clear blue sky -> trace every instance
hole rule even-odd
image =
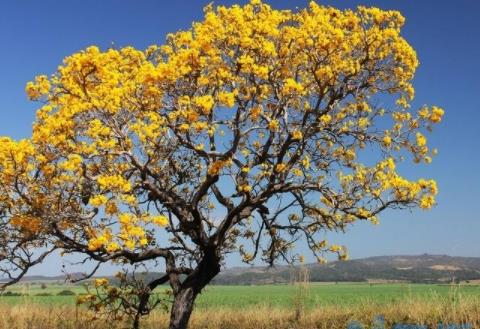
[[[447,110],[444,120],[429,138],[431,145],[439,149],[439,154],[429,167],[413,165],[401,173],[407,177],[437,178],[440,190],[437,207],[433,211],[390,212],[383,215],[381,226],[361,224],[351,229],[348,234],[328,237],[333,241],[348,245],[352,258],[386,254],[413,254],[428,253],[470,256],[480,256],[480,218],[478,211],[480,202],[479,145],[478,133],[480,121],[480,27],[477,20],[480,9],[480,1],[468,0],[455,1],[404,0],[400,1],[319,1],[319,3],[347,7],[362,5],[372,5],[385,9],[399,9],[407,19],[403,34],[417,51],[421,63],[415,79],[416,97],[414,105],[435,104]],[[106,48],[112,45],[144,48],[151,44],[162,44],[167,33],[188,28],[193,20],[200,20],[203,14],[202,9],[210,0],[168,1],[148,0],[16,1],[0,1],[0,134],[20,138],[29,137],[37,104],[27,101],[24,91],[25,83],[36,75],[52,73],[64,57],[93,44]],[[307,1],[269,1],[275,8],[304,7]],[[34,272],[51,274],[59,260],[52,260]],[[234,1],[216,1],[216,4],[230,4]],[[229,265],[238,265],[233,258]]]

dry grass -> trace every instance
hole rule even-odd
[[[191,321],[190,329],[293,329],[297,328],[306,329],[314,328],[329,329],[345,329],[350,321],[356,320],[368,327],[376,315],[383,315],[388,325],[398,322],[416,324],[425,324],[432,328],[440,322],[447,323],[470,323],[475,328],[480,328],[480,297],[464,297],[451,295],[447,298],[412,299],[386,304],[377,304],[373,302],[367,302],[354,306],[326,306],[311,310],[303,310],[300,318],[298,310],[294,307],[290,310],[278,308],[259,307],[240,311],[226,308],[219,308],[194,312]],[[79,329],[128,328],[128,323],[118,323],[114,325],[110,322],[101,320],[91,321],[88,314],[83,310],[72,307],[45,307],[25,304],[16,306],[0,306],[0,329]],[[149,329],[167,328],[168,314],[159,311],[144,320],[142,328]]]

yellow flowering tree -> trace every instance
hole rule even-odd
[[[31,99],[41,101],[31,139],[17,142],[7,138],[0,139],[0,240],[0,264],[14,282],[53,251],[84,255],[87,262],[106,263],[139,265],[164,263],[165,275],[137,287],[135,302],[121,303],[135,314],[136,321],[159,303],[150,301],[154,288],[168,282],[173,295],[170,328],[186,328],[196,296],[219,272],[226,253],[239,252],[247,264],[259,258],[272,265],[277,260],[294,262],[304,258],[296,253],[293,242],[303,239],[321,263],[326,252],[336,253],[341,260],[348,257],[344,247],[330,244],[322,238],[325,231],[342,231],[359,219],[378,223],[378,214],[387,208],[433,207],[437,188],[434,180],[410,180],[397,173],[399,161],[430,162],[435,151],[428,148],[425,133],[442,120],[443,110],[435,106],[409,109],[415,92],[411,82],[418,64],[415,52],[400,33],[404,20],[400,12],[361,7],[343,11],[313,3],[299,11],[277,10],[257,0],[243,6],[205,7],[205,18],[187,30],[169,34],[165,44],[142,51],[130,47],[101,51],[94,46],[68,57],[52,76],[40,76],[27,84],[26,91]],[[86,298],[99,310],[123,294],[120,288],[109,288],[108,282],[98,281],[96,289],[107,289],[100,304],[95,297]]]

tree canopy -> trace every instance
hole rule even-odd
[[[163,262],[166,275],[145,284],[137,291],[138,303],[130,305],[141,315],[149,312],[151,290],[160,284],[169,282],[173,292],[172,328],[183,328],[188,321],[193,301],[205,285],[219,272],[226,253],[239,252],[247,264],[259,258],[268,263],[302,261],[303,255],[294,248],[297,241],[304,241],[321,263],[326,252],[337,253],[341,259],[348,259],[345,247],[331,244],[323,238],[326,231],[343,231],[358,219],[377,223],[379,213],[389,208],[433,207],[438,187],[433,179],[410,180],[397,172],[397,164],[402,161],[430,163],[435,151],[428,148],[424,131],[442,120],[443,110],[435,106],[409,109],[414,96],[412,81],[418,62],[415,51],[400,34],[404,19],[399,12],[362,7],[345,11],[312,3],[299,11],[277,10],[257,0],[243,6],[206,6],[204,21],[193,23],[191,29],[169,34],[165,44],[141,51],[130,47],[102,51],[94,46],[69,56],[51,76],[41,75],[25,86],[29,98],[43,103],[37,112],[31,138],[19,141],[6,137],[0,138],[0,263],[2,271],[14,282],[53,251],[83,255],[88,262],[142,265]],[[123,296],[120,288],[109,289],[113,299]],[[107,290],[107,282],[97,284]]]

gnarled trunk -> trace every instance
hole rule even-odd
[[[169,329],[186,329],[192,312],[195,299],[197,295],[193,288],[190,287],[179,291],[176,295],[172,306],[170,318],[170,322]]]
[[[195,300],[198,295],[202,290],[220,271],[219,258],[217,255],[216,250],[212,248],[205,251],[203,258],[199,265],[181,284],[178,290],[174,294],[174,300],[171,311],[169,329],[186,329],[192,312]]]

